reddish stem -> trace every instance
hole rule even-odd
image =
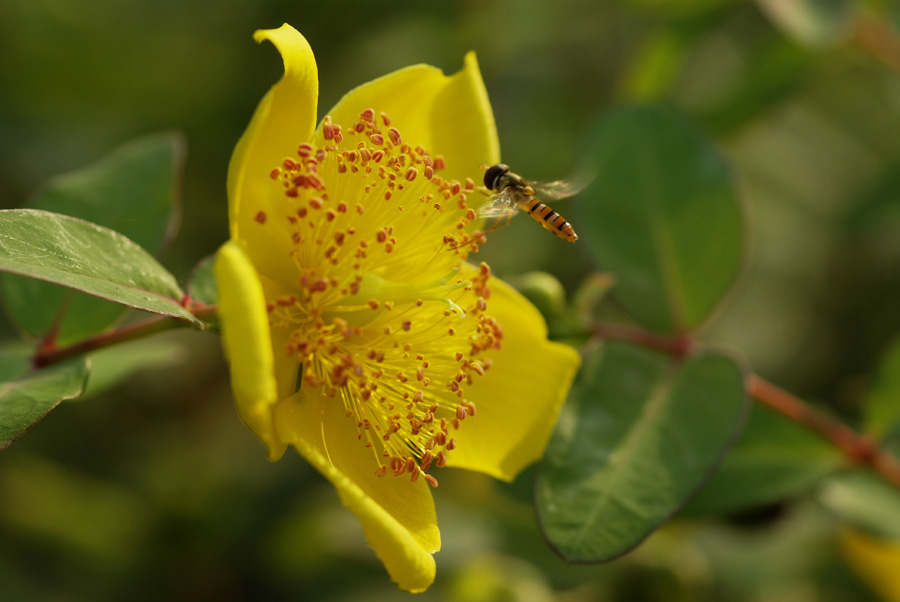
[[[747,392],[752,398],[778,412],[784,416],[818,434],[835,445],[855,463],[867,465],[900,489],[900,460],[892,454],[880,448],[870,439],[808,404],[808,403],[754,374],[747,380]],[[688,336],[668,337],[636,328],[615,324],[596,323],[590,330],[595,337],[622,340],[644,347],[657,350],[679,358],[689,355],[696,349],[696,342]]]
[[[63,348],[57,348],[53,345],[42,345],[32,358],[32,364],[37,368],[44,367],[124,342],[144,338],[153,334],[184,327],[190,325],[185,320],[167,316],[155,316],[142,321],[129,324],[108,332],[100,334]],[[200,319],[209,320],[215,317],[217,308],[213,306],[206,306],[198,308],[192,308],[192,313]]]
[[[747,384],[748,394],[761,403],[815,432],[838,447],[851,459],[856,463],[868,465],[896,486],[900,488],[900,461],[893,455],[879,448],[873,441],[837,420],[818,410],[797,397],[756,375],[751,375]]]
[[[654,349],[675,357],[684,357],[691,354],[694,350],[694,341],[689,336],[685,335],[670,337],[641,329],[619,324],[605,323],[594,323],[591,328],[591,332],[594,337],[615,339],[627,341],[646,348]]]

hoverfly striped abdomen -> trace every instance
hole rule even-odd
[[[578,238],[573,228],[566,219],[550,207],[537,199],[532,198],[526,201],[520,202],[520,206],[545,228],[566,241],[573,242]]]

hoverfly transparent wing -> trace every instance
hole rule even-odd
[[[493,194],[487,202],[478,209],[478,214],[482,217],[493,218],[502,216],[513,215],[518,211],[516,204],[511,195],[505,192]]]
[[[478,209],[478,216],[495,220],[484,231],[486,234],[492,232],[503,226],[507,225],[518,211],[518,207],[510,193],[504,192],[493,194],[487,202]]]
[[[550,201],[565,199],[576,195],[588,187],[594,181],[594,175],[579,173],[569,179],[546,182],[538,182],[530,183],[535,192],[535,196],[543,200]]]

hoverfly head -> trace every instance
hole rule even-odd
[[[502,164],[497,164],[488,168],[484,176],[484,183],[485,187],[492,190],[496,189],[499,178],[509,172],[510,170],[509,166]]]

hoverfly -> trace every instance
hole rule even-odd
[[[492,229],[501,225],[502,218],[506,217],[508,222],[520,209],[524,210],[544,227],[559,237],[570,242],[576,241],[578,237],[571,225],[562,216],[536,197],[538,196],[549,201],[562,199],[573,196],[585,188],[587,183],[578,183],[560,180],[551,182],[531,184],[519,175],[511,172],[509,166],[501,163],[487,168],[484,178],[484,186],[493,193],[490,199],[479,211],[479,215],[490,218],[499,218]]]

